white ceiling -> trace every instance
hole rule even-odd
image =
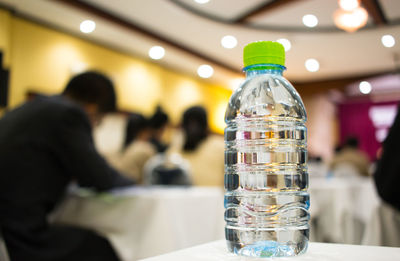
[[[85,0],[81,1],[151,33],[145,34],[126,27],[90,12],[58,1],[34,0],[0,0],[0,2],[21,15],[88,39],[104,44],[150,61],[147,55],[149,48],[154,45],[162,45],[166,50],[166,56],[160,61],[151,61],[197,77],[196,70],[200,64],[211,64],[216,72],[209,81],[225,84],[241,75],[242,59],[242,50],[245,44],[258,40],[276,40],[280,38],[287,38],[292,42],[292,48],[287,54],[287,70],[285,74],[290,80],[303,82],[363,75],[395,71],[394,53],[400,54],[400,0],[378,0],[389,25],[375,26],[370,17],[367,28],[353,33],[347,33],[334,28],[332,14],[338,7],[336,0],[313,0],[293,1],[280,7],[251,17],[243,23],[231,23],[238,18],[261,5],[274,0],[212,0],[206,4],[200,5],[191,0]],[[87,35],[79,32],[79,23],[87,18],[96,21],[96,31]],[[225,35],[234,35],[238,40],[238,46],[233,49],[223,49],[219,40]],[[311,30],[302,24],[302,16],[310,13],[315,14],[319,20],[319,25]],[[312,73],[307,71],[303,65],[307,58],[316,58],[320,63],[320,71]],[[392,34],[396,40],[396,46],[386,49],[381,43],[381,37],[385,34]],[[167,39],[170,44],[166,43],[162,39]]]

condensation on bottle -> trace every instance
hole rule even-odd
[[[244,48],[244,69],[246,79],[230,98],[225,117],[226,126],[224,135],[225,141],[225,196],[224,200],[225,210],[225,235],[229,251],[243,256],[262,257],[274,257],[295,256],[306,252],[309,239],[309,205],[307,160],[307,131],[305,124],[307,117],[303,102],[294,87],[281,75],[285,69],[285,52],[283,46],[277,42],[262,41],[249,44]]]

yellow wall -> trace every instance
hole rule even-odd
[[[3,66],[5,67],[9,67],[10,59],[10,51],[9,53],[10,47],[10,38],[11,34],[10,30],[11,26],[11,17],[9,13],[4,11],[0,9],[0,50],[3,51]]]
[[[10,60],[10,40],[11,32],[10,34],[11,22],[11,17],[9,13],[0,9],[0,51],[2,51],[3,55],[3,64],[0,65],[6,68],[9,68]],[[2,115],[4,110],[0,107],[0,116]]]
[[[119,108],[125,110],[138,111],[150,116],[157,104],[161,104],[170,116],[173,122],[177,125],[184,109],[191,105],[204,105],[209,113],[211,130],[222,134],[224,126],[223,112],[232,92],[220,86],[211,85],[203,81],[173,72],[162,67],[104,47],[45,27],[17,17],[10,16],[8,12],[0,10],[0,48],[4,49],[7,55],[6,61],[11,71],[10,80],[9,103],[10,108],[15,107],[25,101],[27,90],[48,94],[59,93],[76,70],[80,68],[95,69],[102,71],[112,78],[116,86]]]

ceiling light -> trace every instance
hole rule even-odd
[[[308,15],[304,15],[302,19],[304,25],[308,27],[313,27],[317,26],[318,22],[318,20],[316,16],[311,14],[306,14]]]
[[[339,0],[338,2],[341,9],[345,10],[346,11],[351,11],[355,9],[360,6],[360,1],[358,0]]]
[[[194,0],[196,3],[201,4],[205,4],[209,2],[211,0]]]
[[[366,81],[362,81],[361,83],[360,81],[359,88],[360,92],[364,94],[369,94],[371,92],[372,88],[371,84],[370,83]]]
[[[315,59],[307,59],[305,63],[305,66],[307,70],[311,72],[315,72],[318,71],[320,66],[319,67],[319,62]]]
[[[384,46],[390,48],[394,46],[395,44],[395,38],[391,35],[384,35],[383,37],[382,35],[381,41]]]
[[[229,35],[224,36],[221,40],[221,45],[225,48],[230,49],[236,47],[237,43],[237,39],[233,36]]]
[[[86,20],[82,22],[81,21],[80,27],[80,31],[84,33],[90,33],[94,31],[96,26],[95,22],[91,20]]]
[[[368,18],[368,14],[366,10],[362,7],[357,7],[357,8],[351,11],[346,11],[342,9],[338,9],[334,14],[334,19],[335,25],[339,28],[344,30],[348,32],[353,32],[366,25]]]
[[[282,38],[283,39],[279,39],[276,41],[283,45],[284,48],[287,53],[291,48],[291,43],[288,39]]]
[[[198,75],[202,78],[209,78],[213,75],[214,71],[212,67],[209,65],[203,65],[199,66],[199,67],[197,71]]]
[[[151,47],[148,53],[149,57],[156,60],[163,58],[165,54],[165,51],[163,47],[159,46],[155,46]]]

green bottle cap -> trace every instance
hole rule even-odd
[[[243,53],[243,57],[244,67],[245,67],[257,64],[275,64],[285,66],[285,51],[283,45],[277,42],[267,41],[258,41],[249,44],[244,47]]]

